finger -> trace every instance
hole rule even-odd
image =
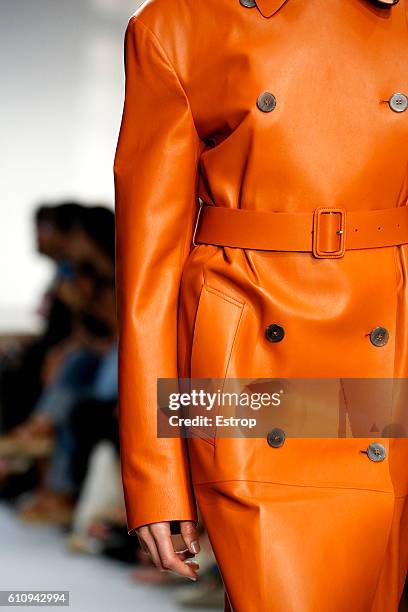
[[[183,562],[175,552],[172,543],[169,523],[157,523],[151,525],[150,532],[154,539],[159,554],[162,567],[167,570],[175,572],[192,580],[197,580],[197,575],[193,567]]]
[[[187,565],[196,571],[200,568],[199,564],[193,561],[189,560],[185,562],[185,565]]]
[[[177,534],[172,534],[171,536],[173,548],[177,554],[188,552],[188,548],[185,543],[181,534],[181,533]]]
[[[146,544],[145,544],[144,540],[140,537],[138,533],[137,532],[137,536],[139,544],[139,545],[141,549],[144,553],[149,554],[149,551]]]
[[[184,562],[186,563],[193,564],[199,566],[198,562],[194,559],[194,555],[188,552],[184,553],[176,553],[178,558]]]
[[[161,563],[159,552],[157,548],[155,540],[150,531],[149,525],[141,528],[138,533],[147,550],[147,552],[152,560],[154,564],[160,571],[165,571]]]
[[[190,552],[194,555],[200,553],[200,547],[198,533],[197,528],[194,522],[190,521],[180,521],[180,529],[182,537],[188,548]]]

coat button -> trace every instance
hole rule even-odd
[[[391,109],[395,112],[404,112],[408,107],[408,96],[403,93],[394,93],[390,98],[388,102]]]
[[[275,109],[276,103],[276,99],[275,97],[272,93],[268,92],[264,92],[258,97],[257,102],[257,107],[263,112],[270,112]]]
[[[277,324],[271,324],[266,328],[265,333],[266,337],[269,341],[274,343],[279,342],[284,338],[285,334],[284,328]]]
[[[278,448],[282,446],[284,444],[285,440],[285,433],[282,429],[278,428],[273,428],[267,435],[267,441],[270,446],[274,448]]]
[[[370,339],[373,345],[377,347],[381,347],[387,344],[389,337],[389,333],[387,329],[379,326],[373,329],[370,334]]]
[[[256,4],[255,0],[239,0],[241,5],[247,8],[252,8],[256,6]]]
[[[374,462],[381,462],[385,459],[386,455],[386,450],[384,446],[382,444],[378,443],[373,443],[368,446],[367,450],[367,454],[370,460]]]

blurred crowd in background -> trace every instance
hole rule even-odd
[[[41,333],[35,336],[8,338],[0,344],[0,500],[12,504],[19,519],[26,522],[48,524],[60,528],[69,554],[104,555],[130,565],[130,579],[158,588],[162,585],[174,585],[174,598],[181,606],[223,609],[223,591],[220,578],[208,540],[202,527],[199,583],[186,585],[186,579],[158,571],[138,545],[138,538],[128,536],[120,472],[118,423],[117,336],[115,298],[115,244],[114,213],[108,207],[70,202],[40,204],[36,209],[33,224],[38,252],[53,262],[54,271],[39,307],[43,323]]]

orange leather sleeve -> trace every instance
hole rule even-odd
[[[176,520],[196,520],[196,512],[190,482],[190,476],[185,444],[182,439],[157,438],[156,386],[158,377],[177,377],[177,326],[179,289],[183,265],[189,252],[197,209],[197,172],[200,143],[194,124],[188,100],[178,77],[159,40],[136,16],[129,21],[125,39],[125,59],[126,81],[124,110],[114,165],[117,231],[117,289],[119,332],[119,405],[122,470],[129,530],[153,522]]]

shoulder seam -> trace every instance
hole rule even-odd
[[[184,94],[187,101],[191,117],[198,136],[198,131],[194,119],[189,98],[186,91],[176,70],[175,67],[162,43],[158,37],[153,30],[142,21],[138,15],[133,15],[129,21],[129,25],[133,22],[141,25],[148,32],[155,43],[162,53],[172,71],[175,76],[180,87]]]

